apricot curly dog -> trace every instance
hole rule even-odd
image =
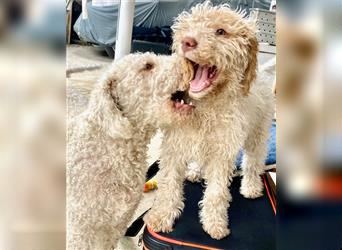
[[[108,250],[115,246],[119,238],[123,236],[137,206],[142,196],[143,185],[148,167],[146,160],[147,156],[147,146],[157,127],[167,125],[173,116],[175,103],[171,100],[172,94],[178,90],[182,90],[194,73],[190,66],[187,72],[188,63],[183,59],[184,65],[173,56],[158,56],[148,53],[128,55],[112,65],[102,79],[94,87],[87,109],[82,113],[71,120],[68,125],[67,144],[67,249],[94,250]]]
[[[270,84],[264,84],[262,79],[256,81],[258,43],[255,34],[254,25],[226,5],[214,6],[209,1],[194,7],[188,12],[181,13],[173,26],[174,36],[173,48],[176,53],[184,57],[192,63],[195,75],[189,86],[189,92],[178,92],[179,106],[188,109],[191,114],[184,122],[175,122],[172,127],[163,130],[164,136],[161,151],[160,166],[166,177],[159,183],[156,200],[152,208],[144,218],[146,222],[154,231],[171,232],[175,220],[181,213],[184,206],[183,199],[183,183],[186,177],[187,164],[195,160],[201,168],[206,187],[204,195],[200,204],[200,220],[205,231],[214,239],[221,239],[229,234],[227,209],[231,200],[229,189],[235,167],[235,161],[239,151],[242,147],[245,153],[242,165],[243,176],[240,190],[241,194],[247,198],[255,198],[262,195],[263,185],[260,175],[264,172],[264,161],[266,156],[268,132],[274,112],[274,98]],[[187,176],[195,180],[199,176]]]

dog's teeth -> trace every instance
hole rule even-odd
[[[189,105],[192,106],[194,104],[190,101]]]
[[[184,104],[184,100],[183,99],[179,102],[182,104]]]

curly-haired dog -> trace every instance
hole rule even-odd
[[[133,213],[140,200],[147,167],[146,159],[147,145],[157,126],[161,126],[168,123],[177,109],[175,102],[171,100],[172,94],[183,87],[193,76],[193,71],[190,64],[183,59],[177,61],[175,57],[159,56],[151,54],[132,54],[114,63],[101,81],[95,86],[90,99],[88,107],[84,112],[71,121],[68,127],[67,168],[67,248],[87,250],[110,249],[116,245],[118,239],[123,236]]]
[[[160,165],[166,176],[159,184],[156,200],[153,207],[145,217],[145,221],[153,230],[167,232],[171,231],[175,220],[180,214],[184,206],[183,199],[183,184],[187,164],[195,160],[202,168],[206,189],[200,205],[200,220],[204,229],[212,238],[221,239],[229,234],[227,211],[231,197],[228,188],[232,179],[237,154],[242,147],[245,152],[242,167],[243,175],[240,192],[247,198],[255,198],[262,195],[263,185],[260,176],[263,172],[267,147],[266,142],[273,113],[274,98],[271,87],[261,83],[253,84],[256,78],[258,44],[253,26],[238,13],[231,10],[226,5],[212,6],[208,1],[192,8],[190,13],[184,12],[179,15],[173,27],[174,35],[173,49],[192,63],[195,72],[195,76],[190,83],[190,90],[179,95],[183,102],[191,104],[192,113],[185,122],[176,123],[171,127],[164,130],[164,137],[161,150]]]

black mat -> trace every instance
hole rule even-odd
[[[243,250],[269,250],[276,249],[276,242],[275,238],[276,232],[275,216],[265,190],[263,197],[254,200],[246,199],[239,193],[240,181],[240,177],[235,177],[231,187],[231,192],[233,200],[229,209],[229,215],[231,234],[227,237],[219,241],[213,239],[203,231],[198,215],[199,211],[198,203],[202,197],[203,193],[203,185],[198,183],[194,184],[186,181],[185,190],[185,207],[181,216],[176,222],[175,227],[173,232],[168,234],[160,233],[160,235],[177,240],[187,242],[223,249]],[[192,249],[190,248],[181,247],[179,248],[175,247],[171,249]],[[159,248],[153,247],[154,250],[166,248]],[[146,234],[147,230],[143,233]]]

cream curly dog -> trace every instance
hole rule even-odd
[[[68,127],[67,164],[67,249],[97,250],[114,248],[118,239],[123,236],[142,195],[142,190],[147,168],[146,158],[147,146],[157,126],[163,126],[169,123],[175,113],[179,116],[175,102],[171,100],[172,93],[178,90],[183,90],[193,75],[192,66],[183,59],[176,59],[176,57],[158,56],[151,54],[134,54],[125,57],[112,65],[102,80],[95,86],[90,99],[88,107],[83,113],[71,120]]]
[[[160,166],[166,177],[159,183],[156,200],[152,208],[145,217],[145,221],[154,231],[171,232],[175,220],[180,214],[184,206],[183,199],[183,183],[187,164],[195,160],[201,166],[206,188],[203,198],[200,204],[200,220],[205,231],[214,239],[221,239],[229,234],[227,209],[231,200],[229,189],[235,167],[235,161],[239,151],[242,147],[245,152],[242,167],[243,175],[240,192],[247,198],[255,198],[262,195],[263,185],[260,175],[264,170],[264,161],[267,149],[266,141],[274,109],[272,87],[255,81],[256,76],[258,44],[253,26],[238,13],[231,10],[225,5],[213,7],[209,1],[191,8],[191,13],[185,12],[179,15],[173,27],[174,35],[174,41],[173,48],[177,54],[181,55],[191,62],[196,73],[190,84],[190,91],[179,93],[178,98],[183,99],[182,103],[192,110],[186,122],[177,122],[171,127],[163,130],[164,136],[161,151]]]

